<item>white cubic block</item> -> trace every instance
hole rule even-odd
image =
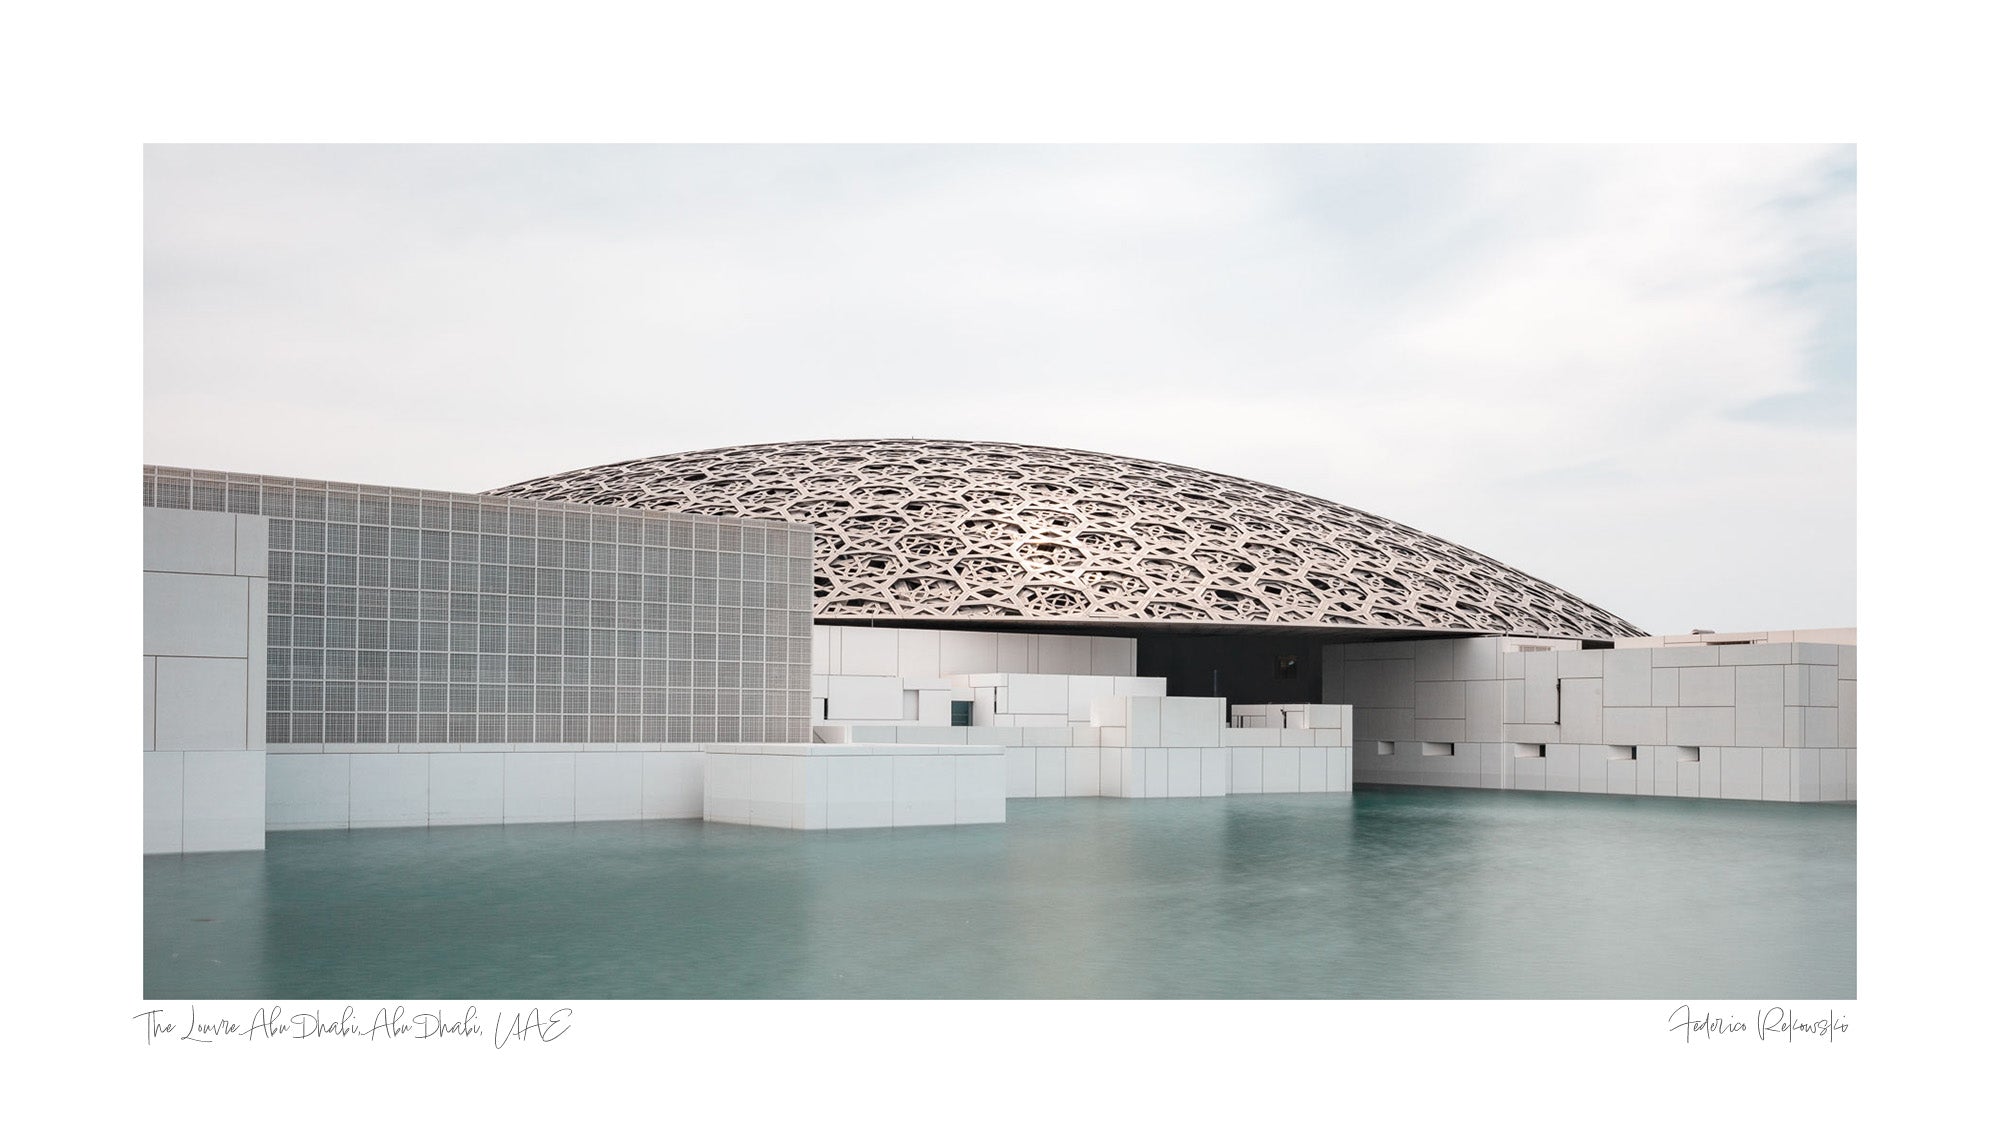
[[[1121,677],[1114,679],[1113,690],[1114,695],[1127,695],[1153,697],[1166,697],[1166,679],[1162,677],[1149,677]]]
[[[1611,794],[1633,794],[1637,792],[1636,783],[1636,771],[1640,764],[1635,758],[1622,760],[1607,760],[1605,764],[1605,792]],[[1650,777],[1650,761],[1646,764]]]
[[[236,574],[235,553],[236,548],[235,517],[229,513],[178,509],[144,508],[143,513],[142,536],[143,569],[147,571],[181,572],[204,575],[229,576]]]
[[[924,690],[919,692],[918,722],[929,726],[949,727],[951,720],[951,692],[948,688],[938,690]]]
[[[1790,649],[1783,644],[1756,643],[1718,646],[1719,663],[1724,666],[1783,664],[1791,661]]]
[[[1088,636],[1050,635],[1036,635],[1038,662],[1034,669],[1036,673],[1054,675],[1088,675],[1091,669],[1092,639]]]
[[[1842,746],[1838,709],[1808,707],[1800,709],[1803,725],[1803,746],[1815,748],[1829,748]]]
[[[1667,742],[1667,710],[1659,707],[1607,707],[1603,709],[1602,730],[1602,741],[1607,744],[1620,745],[1663,744]]]
[[[897,826],[942,825],[955,824],[957,811],[955,806],[957,780],[953,756],[904,756],[899,754],[893,761],[894,805],[892,824]]]
[[[1796,800],[1793,796],[1793,784],[1792,751],[1782,748],[1767,748],[1762,751],[1762,799],[1769,801],[1789,801]]]
[[[1306,793],[1319,793],[1328,790],[1328,752],[1325,748],[1314,747],[1299,749],[1299,791]]]
[[[1226,700],[1221,698],[1169,697],[1155,700],[1160,706],[1160,741],[1166,746],[1195,747],[1220,747]]]
[[[1113,698],[1113,679],[1108,677],[1077,675],[1067,677],[1068,689],[1068,719],[1072,722],[1091,723],[1095,704]]]
[[[1499,680],[1499,640],[1486,637],[1451,640],[1453,659],[1453,677],[1461,681],[1474,680]]]
[[[916,676],[928,678],[942,677],[940,653],[941,645],[940,632],[933,629],[896,629],[898,673],[904,676]]]
[[[266,762],[266,829],[344,829],[349,826],[351,757],[346,754],[286,754],[268,754]],[[427,760],[421,756],[399,755],[412,765],[428,768]]]
[[[574,818],[578,821],[612,821],[639,820],[643,815],[643,786],[641,756],[638,752],[622,751],[605,752],[590,751],[573,754],[575,785]]]
[[[504,814],[503,790],[505,783],[504,759],[501,753],[469,752],[437,752],[429,755],[430,785],[430,817],[432,825],[493,824],[502,822]]]
[[[156,656],[142,656],[142,692],[143,700],[142,735],[142,751],[156,750],[156,719]]]
[[[1003,674],[1031,672],[1033,668],[1030,664],[1030,635],[1003,632],[996,634],[996,670]]]
[[[1837,667],[1826,665],[1807,665],[1805,669],[1807,686],[1807,706],[1832,707],[1838,704],[1839,694]]]
[[[1722,707],[1734,705],[1735,699],[1734,683],[1737,667],[1687,667],[1680,670],[1679,691],[1679,705],[1687,707]]]
[[[1574,792],[1579,789],[1580,757],[1581,751],[1588,749],[1601,757],[1601,749],[1594,744],[1588,747],[1571,744],[1549,744],[1544,761],[1544,789],[1555,791]]]
[[[1501,739],[1504,716],[1503,690],[1507,684],[1499,679],[1465,682],[1465,702],[1464,735],[1469,740],[1488,741]]]
[[[1601,651],[1604,683],[1603,700],[1606,706],[1638,707],[1652,704],[1652,665],[1650,648],[1630,648]]]
[[[143,577],[142,653],[149,655],[246,658],[249,644],[249,581],[241,577],[148,572]]]
[[[1837,670],[1839,680],[1854,680],[1858,678],[1857,669],[1857,648],[1853,645],[1841,645],[1837,652],[1838,657]]]
[[[1066,750],[1065,776],[1063,795],[1069,797],[1095,797],[1101,794],[1101,767],[1098,747],[1071,747]]]
[[[1840,747],[1851,749],[1857,745],[1858,725],[1857,712],[1857,682],[1853,680],[1843,680],[1838,683],[1838,704],[1837,708],[1838,732],[1837,740]]]
[[[1100,676],[1125,677],[1136,675],[1137,640],[1131,637],[1094,636],[1090,638],[1090,659],[1088,674]]]
[[[1724,747],[1716,751],[1719,773],[1717,785],[1718,796],[1727,799],[1761,800],[1763,796],[1763,750],[1758,748]]]
[[[1653,648],[1651,652],[1654,668],[1714,667],[1720,664],[1718,647],[1698,645],[1665,646]]]
[[[903,711],[903,690],[900,676],[837,674],[828,678],[828,695],[827,714],[829,721],[867,720],[894,721],[901,719]],[[854,633],[851,629],[845,633],[844,642]]]
[[[1016,746],[1007,746],[1003,755],[1006,777],[1006,796],[1012,798],[1031,798],[1037,796],[1038,780],[1038,765],[1037,748]]]
[[[888,827],[894,824],[894,804],[897,794],[896,759],[887,756],[843,754],[828,756],[826,769],[827,829]]]
[[[1457,640],[1440,639],[1416,641],[1413,645],[1413,682],[1448,680],[1453,679]]]
[[[1263,782],[1263,747],[1232,746],[1227,749],[1230,762],[1229,791],[1238,794],[1265,793]]]
[[[268,575],[269,520],[263,516],[231,514],[235,527],[234,560],[234,575],[263,578]]]
[[[1674,707],[1668,709],[1668,741],[1675,746],[1733,746],[1735,723],[1733,707]]]
[[[899,668],[898,657],[899,632],[895,629],[847,626],[840,629],[838,641],[839,658],[832,675],[901,677],[906,672]]]
[[[264,751],[236,750],[228,751],[182,751],[182,853],[258,850],[265,848],[266,773]]]
[[[1415,718],[1420,720],[1431,719],[1461,719],[1465,717],[1466,705],[1466,686],[1463,682],[1447,681],[1419,681],[1415,683]]]
[[[1300,791],[1300,749],[1293,747],[1275,747],[1263,749],[1263,793],[1295,793]]]
[[[1151,748],[1138,751],[1144,767],[1143,796],[1150,798],[1169,797],[1168,751],[1163,748]]]
[[[247,661],[243,658],[190,658],[162,655],[155,659],[155,693],[154,738],[156,750],[242,750],[248,748]]]
[[[1666,751],[1657,751],[1654,756],[1654,787],[1653,792],[1656,796],[1671,797],[1679,795],[1683,767],[1689,764],[1686,760],[1673,757]]]
[[[1577,743],[1602,743],[1602,679],[1598,677],[1566,677],[1561,681],[1559,706],[1561,713],[1560,721],[1563,741]]]
[[[1218,747],[1201,749],[1201,797],[1223,796],[1229,793],[1230,750]]]
[[[1124,776],[1129,766],[1128,750],[1121,747],[1099,749],[1099,788],[1101,797],[1125,797]]]
[[[429,764],[424,755],[368,752],[350,754],[347,767],[349,804],[347,824],[352,828],[425,826],[429,824]]]
[[[1004,714],[1057,714],[1067,719],[1069,708],[1069,678],[1059,675],[1014,674],[1008,677],[1004,690],[1005,698],[996,705],[996,712]]]
[[[1564,678],[1596,677],[1601,678],[1603,673],[1603,650],[1562,650],[1555,653],[1558,659],[1558,674]]]
[[[834,673],[834,655],[831,642],[838,629],[815,623],[811,628],[811,672],[816,676],[822,676]],[[824,692],[814,692],[822,697]]]
[[[509,751],[503,754],[504,792],[502,819],[504,823],[574,822],[575,804],[574,757],[568,751]]]
[[[997,633],[943,630],[939,632],[939,674],[946,676],[996,674],[1000,672]]]
[[[1675,792],[1677,796],[1692,798],[1701,797],[1701,776],[1702,766],[1699,761],[1684,761],[1678,763],[1677,785]]]
[[[1607,789],[1606,778],[1608,761],[1606,752],[1594,745],[1578,746],[1576,791],[1588,793],[1604,793]]]
[[[1558,718],[1558,698],[1557,677],[1558,653],[1551,652],[1526,653],[1524,660],[1525,721],[1531,724],[1553,724]]]
[[[1546,786],[1546,759],[1537,757],[1518,757],[1513,760],[1514,780],[1513,788],[1524,790],[1543,790]]]
[[[1202,750],[1198,748],[1173,747],[1167,749],[1167,797],[1201,797]]]
[[[652,751],[641,754],[641,818],[646,819],[676,819],[697,818],[702,817],[703,757],[699,752],[687,751],[666,752]]]
[[[1036,768],[1035,791],[1037,797],[1060,797],[1065,795],[1067,782],[1068,762],[1068,748],[1060,746],[1042,746],[1036,748]]]
[[[142,854],[177,854],[182,852],[184,777],[182,753],[177,751],[148,751],[142,757],[142,799],[143,805]]]
[[[1675,707],[1681,705],[1680,688],[1680,670],[1676,668],[1661,668],[1656,664],[1652,674],[1652,706]]]

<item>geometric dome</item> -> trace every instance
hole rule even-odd
[[[588,468],[494,489],[493,495],[714,515],[787,519],[815,527],[815,618],[945,621],[948,625],[1070,623],[1127,627],[1204,625],[1498,634],[1593,639],[1644,634],[1616,616],[1470,549],[1356,509],[1274,486],[1175,465],[1077,450],[989,442],[885,439],[762,444],[675,454]]]

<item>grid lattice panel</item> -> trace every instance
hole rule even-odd
[[[147,466],[143,488],[146,506],[264,515],[270,520],[267,742],[280,743],[675,743],[808,740],[812,532],[797,525]]]
[[[1150,461],[1082,451],[990,442],[893,439],[764,444],[655,457],[569,472],[492,490],[495,495],[735,517],[779,518],[810,524],[816,531],[816,611],[825,618],[949,619],[955,623],[1029,620],[1366,628],[1418,632],[1497,633],[1595,639],[1644,634],[1621,618],[1490,557],[1379,516],[1259,482]]]

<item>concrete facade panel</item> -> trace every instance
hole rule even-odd
[[[239,577],[160,572],[146,572],[144,576],[143,654],[191,657],[246,657],[248,644],[249,595],[247,579]]]
[[[248,750],[248,672],[245,658],[187,658],[162,656],[155,659],[155,699],[154,734],[156,750]]]

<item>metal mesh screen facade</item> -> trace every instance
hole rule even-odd
[[[812,531],[796,524],[146,466],[145,506],[264,515],[270,519],[267,739],[268,743],[611,743],[802,742],[809,739]]]
[[[1644,633],[1614,614],[1485,555],[1385,518],[1271,485],[1159,462],[1074,450],[993,442],[881,439],[763,444],[654,457],[558,474],[493,490],[497,495],[808,523],[816,529],[816,610],[821,619],[940,619],[958,624],[1047,620],[1145,625],[1196,624],[1608,639]]]

